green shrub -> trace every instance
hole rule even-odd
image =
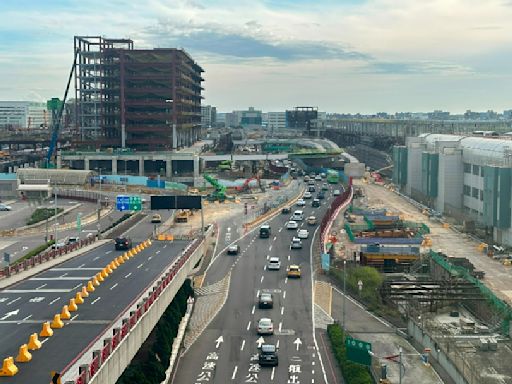
[[[28,220],[27,221],[27,225],[31,225],[42,221],[54,216],[55,215],[55,211],[57,211],[57,215],[65,210],[62,208],[37,208],[32,214]]]
[[[54,244],[55,240],[51,240],[46,243],[39,246],[31,250],[26,254],[15,262],[16,263],[22,262],[23,260],[28,259],[42,252]]]
[[[327,330],[327,332],[331,343],[331,347],[334,355],[342,372],[343,377],[346,383],[355,384],[373,384],[373,380],[369,372],[367,367],[347,360],[344,339],[344,333],[339,324],[329,324]]]

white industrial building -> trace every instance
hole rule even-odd
[[[267,124],[268,128],[273,130],[275,131],[284,129],[287,127],[286,120],[286,112],[284,111],[282,112],[267,112]]]
[[[404,193],[445,215],[454,217],[465,223],[472,222],[493,231],[493,240],[501,244],[512,245],[512,199],[512,141],[507,138],[483,137],[473,137],[439,134],[426,134],[407,138],[405,146],[396,146],[393,153],[394,161],[393,180]]]
[[[46,103],[26,101],[0,101],[0,129],[35,129],[49,126],[51,123],[51,113],[48,112]]]

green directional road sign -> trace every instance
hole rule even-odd
[[[130,209],[134,211],[140,211],[142,208],[142,204],[140,196],[130,196],[129,201]]]
[[[360,364],[370,366],[371,364],[371,357],[370,353],[372,349],[371,343],[360,340],[347,337],[346,336],[345,345],[347,353],[347,359]]]
[[[76,222],[76,227],[78,232],[81,232],[81,218],[82,214],[78,212]]]

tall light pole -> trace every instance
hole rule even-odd
[[[346,260],[344,260],[343,263],[344,274],[343,283],[343,295],[342,320],[342,325],[344,332],[346,329]]]
[[[175,118],[173,113],[172,126],[172,148],[175,152],[177,149],[177,140],[176,123]],[[173,99],[166,99],[165,101],[166,103],[171,104],[173,103]],[[168,113],[169,115],[169,112],[170,108],[167,108]],[[169,120],[167,120],[167,124],[169,125]],[[173,104],[173,108],[174,110],[174,106]]]
[[[58,211],[57,198],[57,192],[56,183],[54,189],[55,187],[54,194],[55,195],[54,202],[54,240],[55,248],[57,248],[57,244],[58,240],[57,238],[58,234],[58,226],[57,215]]]
[[[100,239],[101,227],[100,219],[101,217],[101,187],[102,183],[101,176],[101,167],[98,168],[99,172],[99,191],[97,201],[97,236],[98,240]]]

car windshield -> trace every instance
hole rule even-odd
[[[270,301],[272,299],[271,294],[265,293],[264,293],[260,295],[260,299],[264,301]]]
[[[264,327],[271,326],[272,323],[270,319],[261,319],[259,323],[260,326],[266,326]]]
[[[273,353],[277,350],[276,349],[274,345],[263,344],[261,348],[261,351],[264,353]]]

